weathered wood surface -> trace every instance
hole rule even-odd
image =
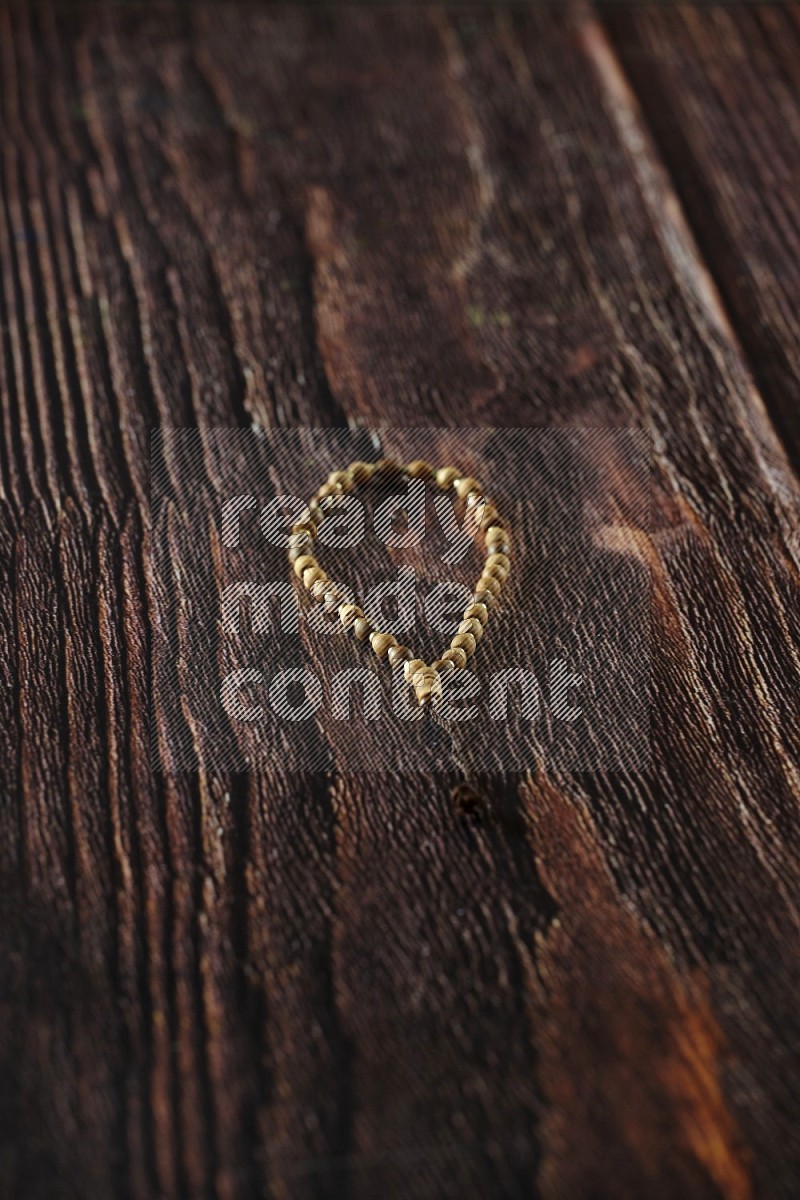
[[[797,202],[788,176],[796,149],[791,44],[772,27],[794,12],[616,13],[609,29],[589,12],[213,8],[11,10],[0,27],[2,372],[0,637],[8,681],[0,693],[3,1002],[0,1188],[9,1197],[261,1197],[795,1197],[798,1189],[798,864],[800,597],[795,407],[793,294],[797,264],[777,251]],[[637,423],[653,433],[653,531],[609,530],[609,548],[642,560],[652,572],[653,770],[647,777],[533,775],[505,788],[487,779],[407,779],[155,777],[149,767],[147,666],[151,608],[147,521],[148,429],[157,424],[386,421],[413,424]],[[632,67],[656,140],[635,99],[614,46],[655,57]],[[754,67],[744,60],[753,21],[765,32]],[[780,178],[759,133],[779,141]]]
[[[656,6],[637,12],[608,13],[607,18],[622,65],[636,89],[648,123],[693,226],[777,430],[796,467],[800,461],[799,331],[798,220],[800,197],[797,186],[800,118],[800,12],[795,5],[744,6],[735,10],[682,7],[660,12]]]

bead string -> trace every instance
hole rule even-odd
[[[510,570],[510,537],[495,507],[485,500],[480,482],[451,466],[436,469],[420,459],[403,466],[389,458],[375,463],[355,462],[344,470],[332,472],[310,501],[300,520],[293,525],[289,541],[289,559],[297,576],[316,601],[323,602],[326,612],[336,611],[343,627],[361,641],[368,639],[378,659],[386,659],[393,668],[403,662],[405,679],[413,688],[420,707],[435,707],[442,698],[442,678],[451,672],[463,669],[483,634],[490,611],[497,601]],[[348,601],[339,584],[332,581],[309,550],[326,515],[334,509],[339,498],[378,475],[396,473],[416,479],[432,480],[441,491],[453,491],[465,502],[468,513],[483,504],[478,528],[484,535],[486,559],[474,593],[448,649],[429,666],[390,633],[378,630],[359,606]]]

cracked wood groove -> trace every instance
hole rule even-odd
[[[797,67],[781,25],[797,26],[794,10],[615,14],[610,31],[586,11],[271,10],[250,6],[169,9],[62,7],[6,10],[0,25],[0,323],[1,643],[7,683],[0,693],[3,1008],[0,1191],[14,1197],[400,1197],[795,1197],[798,1189],[798,863],[800,599],[794,360],[794,269],[776,250],[792,228],[794,192],[767,173],[775,158],[755,151],[759,129],[775,141],[784,173],[796,149],[786,85]],[[280,776],[164,780],[149,773],[147,445],[153,424],[340,423],[357,418],[400,423],[642,424],[653,433],[653,529],[608,528],[609,550],[645,561],[653,576],[653,771],[647,778],[531,776],[505,789],[485,779],[297,780]],[[747,45],[758,24],[758,69],[710,53],[715,25],[724,25],[725,47]],[[628,61],[641,50],[660,59],[653,74]]]

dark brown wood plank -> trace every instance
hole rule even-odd
[[[735,6],[652,6],[608,12],[606,20],[623,67],[631,81],[697,237],[776,426],[797,471],[800,460],[800,418],[798,324],[796,317],[800,292],[798,269],[798,131],[800,127],[800,24],[796,4]]]
[[[3,737],[2,858],[8,1028],[2,1047],[8,1142],[0,1167],[9,1194],[171,1196],[793,1196],[797,1189],[797,869],[799,588],[796,481],[601,25],[586,14],[212,8],[14,10],[3,18],[1,236],[3,273],[2,592],[0,630],[13,669]],[[147,516],[147,432],[153,424],[337,423],[347,419],[414,424],[636,423],[653,433],[653,530],[608,521],[606,548],[653,572],[654,770],[646,776],[532,774],[515,786],[471,777],[486,817],[476,825],[460,816],[459,774],[427,780],[254,776],[164,780],[148,768],[147,655],[154,601]]]

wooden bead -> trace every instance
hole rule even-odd
[[[466,499],[469,493],[473,492],[480,496],[481,492],[481,484],[476,479],[467,476],[457,479],[453,485],[456,493],[460,499]]]
[[[318,527],[323,517],[322,510],[316,500],[309,501],[306,511],[301,516],[301,521],[313,521]]]
[[[304,586],[310,591],[315,582],[324,580],[326,577],[325,572],[318,566],[309,566],[303,572],[302,578]]]
[[[424,460],[414,460],[405,466],[405,471],[408,476],[412,478],[430,478],[433,474],[433,469],[431,465]]]
[[[459,648],[463,649],[468,657],[472,655],[475,651],[476,645],[476,640],[472,633],[464,632],[456,635],[451,642],[451,648],[455,649]]]
[[[372,631],[372,626],[369,620],[365,617],[358,617],[355,621],[353,627],[354,636],[359,640],[365,641]]]
[[[435,477],[437,486],[443,490],[447,490],[452,487],[455,481],[459,478],[461,473],[455,467],[445,467],[438,470]]]
[[[313,540],[306,530],[302,533],[298,534],[291,534],[288,540],[288,548],[290,553],[294,550],[298,550],[302,553],[306,553],[311,542]]]
[[[485,533],[495,524],[499,515],[498,510],[492,505],[487,503],[484,508],[481,519],[480,526],[481,531]]]
[[[420,669],[425,667],[426,664],[421,659],[412,659],[407,661],[404,668],[404,678],[407,682],[411,682],[414,673]]]
[[[483,625],[477,617],[474,617],[463,620],[458,627],[458,633],[468,633],[472,635],[477,643],[482,636],[484,631]]]
[[[368,482],[372,477],[375,472],[375,465],[362,461],[355,461],[349,465],[348,472],[355,483],[361,484]]]
[[[473,595],[473,602],[477,604],[482,604],[490,611],[495,605],[497,599],[493,592],[485,589],[475,591]]]
[[[370,642],[374,651],[379,658],[385,657],[390,647],[397,644],[397,640],[392,634],[383,632],[374,632],[370,638]]]
[[[400,464],[394,459],[390,457],[386,457],[379,460],[375,465],[376,471],[383,474],[392,475],[400,471]]]
[[[310,567],[319,567],[317,560],[311,555],[306,554],[297,558],[294,563],[294,571],[297,576],[302,579],[304,571]]]
[[[476,592],[484,591],[488,591],[496,597],[502,592],[502,583],[497,579],[484,573],[481,577],[476,587]]]
[[[307,554],[309,543],[309,539],[305,539],[301,545],[290,545],[288,553],[289,561],[294,564],[299,558]]]
[[[473,618],[477,619],[484,627],[489,618],[488,607],[481,602],[473,602],[464,610],[464,620]]]
[[[493,553],[488,556],[486,560],[486,566],[501,566],[505,568],[507,572],[510,570],[511,563],[509,557],[504,553]]]
[[[347,603],[340,606],[338,610],[338,614],[342,625],[345,629],[351,628],[357,619],[364,616],[363,610],[358,605]]]
[[[400,645],[396,645],[389,648],[387,657],[390,664],[393,667],[404,661],[412,659],[412,651],[407,647]]]
[[[487,564],[484,565],[483,576],[493,578],[498,581],[501,585],[507,580],[509,572],[506,568],[498,564]]]
[[[435,670],[442,676],[446,676],[456,670],[455,664],[452,660],[441,658],[434,661],[432,665]]]
[[[452,661],[456,669],[462,669],[466,666],[467,658],[465,650],[460,647],[451,647],[442,655],[442,659]]]
[[[331,586],[327,576],[322,579],[317,580],[313,585],[311,590],[314,598],[319,601],[323,601],[326,590]]]

